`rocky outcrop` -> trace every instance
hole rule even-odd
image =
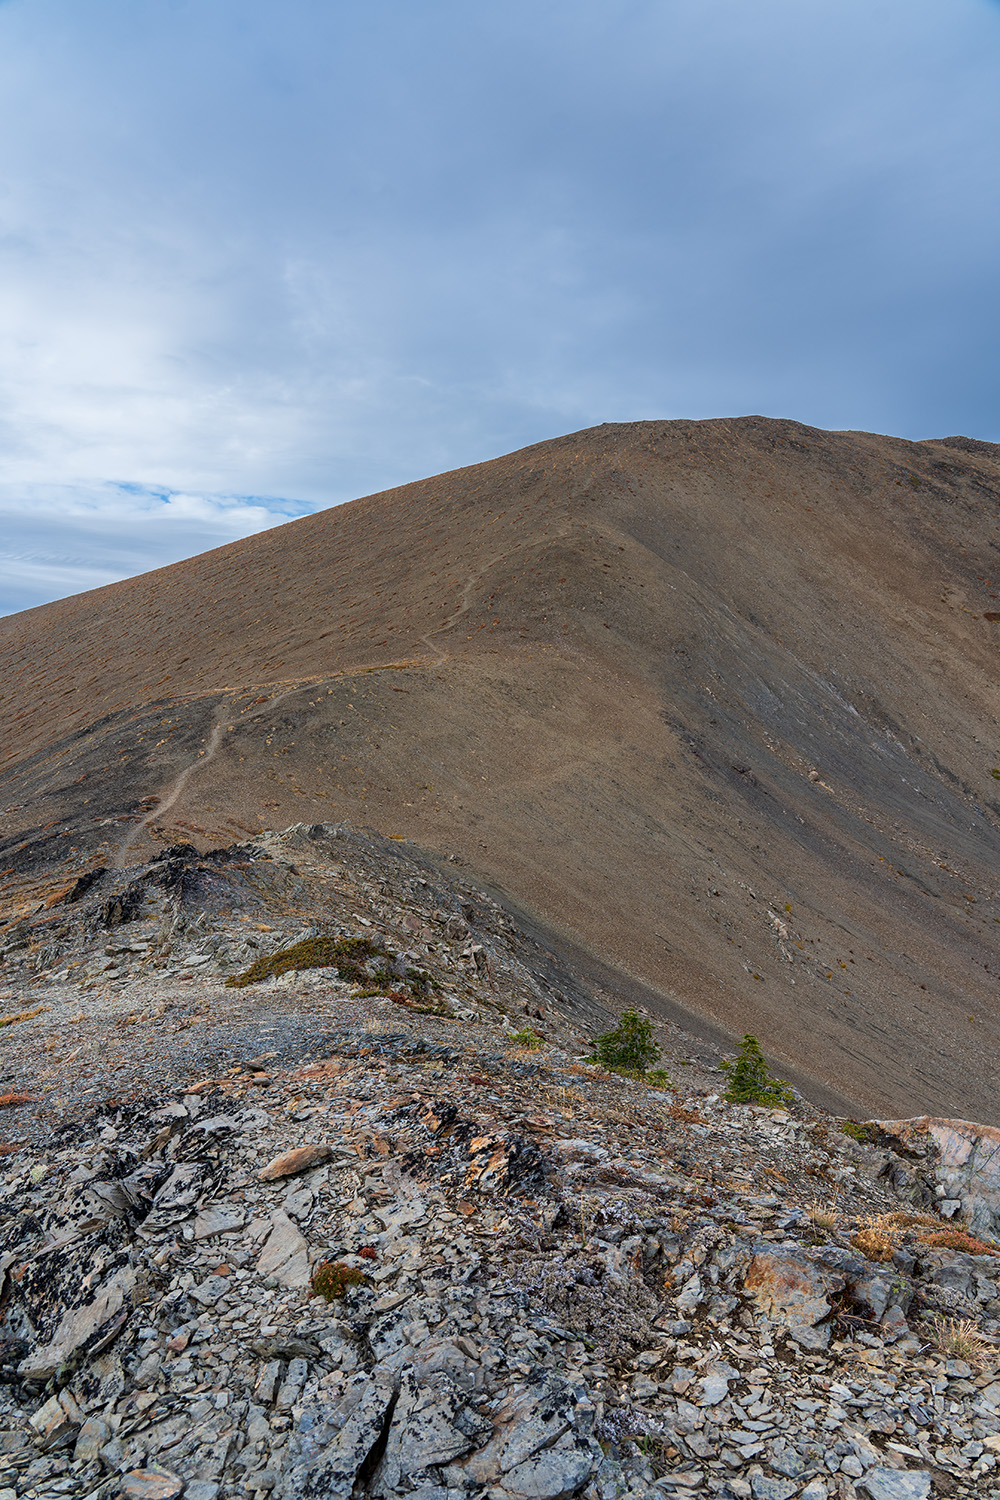
[[[551,1047],[526,1056],[499,1031],[421,1017],[379,1026],[378,1002],[295,1068],[274,1068],[262,1088],[258,1061],[164,1096],[102,1112],[60,1150],[22,1151],[0,1189],[0,1249],[8,1274],[0,1326],[0,1487],[37,1496],[83,1493],[188,1499],[374,1500],[651,1500],[691,1493],[735,1500],[924,1500],[943,1475],[964,1500],[1000,1496],[999,1255],[970,1255],[920,1241],[927,1226],[886,1189],[888,1148],[857,1145],[814,1116],[731,1105],[705,1092],[681,1100],[636,1080],[613,1079]],[[867,1222],[895,1224],[889,1261],[872,1260],[855,1245]],[[812,1185],[821,1160],[841,1206],[816,1210]],[[312,1290],[318,1265],[353,1273],[332,1282],[329,1303]],[[966,1342],[949,1347],[940,1330],[962,1325]],[[781,1194],[753,1190],[765,1173]],[[277,1159],[301,1170],[267,1172]]]
[[[968,1121],[921,1116],[911,1119],[872,1122],[874,1126],[919,1161],[936,1184],[937,1207],[944,1217],[957,1217],[975,1231],[994,1235],[1000,1233],[1000,1129]]]
[[[712,1062],[675,1053],[668,1065],[684,1092],[660,1078],[619,1077],[585,1062],[591,1041],[533,990],[533,1030],[524,1030],[527,968],[509,944],[495,911],[487,966],[448,945],[469,935],[428,886],[420,953],[402,943],[407,914],[368,876],[364,903],[338,917],[346,934],[378,932],[395,965],[388,993],[321,968],[254,988],[224,989],[218,979],[249,959],[256,933],[270,954],[302,939],[302,904],[324,886],[293,884],[291,915],[274,894],[328,860],[319,831],[291,829],[296,874],[278,858],[202,861],[198,887],[212,916],[161,912],[164,969],[138,923],[115,939],[113,986],[79,991],[94,1005],[159,994],[160,1078],[129,1072],[139,1018],[107,1064],[116,1097],[55,1116],[30,1103],[42,1088],[13,1088],[0,1120],[7,1132],[0,1189],[0,1500],[56,1500],[60,1496],[177,1500],[647,1500],[686,1494],[729,1500],[921,1500],[930,1494],[1000,1500],[1000,1252],[932,1212],[939,1149],[927,1131],[862,1140],[799,1101],[781,1110],[726,1103]],[[77,1023],[70,1018],[67,1069],[79,1069]],[[190,858],[174,852],[163,863],[191,876]],[[190,1053],[170,1040],[199,1028]],[[18,1134],[18,1111],[36,1135]]]

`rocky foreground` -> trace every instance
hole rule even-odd
[[[597,999],[554,990],[551,966],[498,908],[363,836],[318,825],[212,859],[176,850],[142,870],[45,880],[8,915],[4,976],[12,1006],[7,1074],[40,1055],[63,1074],[4,1096],[8,1134],[0,1199],[0,1498],[95,1495],[223,1500],[228,1496],[537,1500],[714,1495],[742,1500],[894,1500],[1000,1496],[1000,1307],[991,1131],[927,1119],[851,1129],[800,1100],[782,1110],[724,1103],[725,1075],[663,1033],[670,1086],[616,1076],[584,1061],[603,1012]],[[278,973],[236,990],[221,983],[317,934],[302,922],[304,892],[323,932],[383,946],[356,983],[334,967]],[[160,1088],[143,1071],[93,1102],[73,1099],[72,1069],[90,1058],[88,1088],[122,1017],[164,1054]],[[177,987],[235,1007],[221,1040],[191,1052],[188,1026],[175,1038]],[[254,1009],[266,1013],[272,1047],[254,1054]]]

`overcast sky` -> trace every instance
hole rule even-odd
[[[171,561],[301,513],[605,420],[760,413],[919,437],[961,432],[1000,441],[1000,4],[986,0],[316,0],[0,0],[0,612],[15,610]]]

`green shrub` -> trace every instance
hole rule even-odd
[[[529,1026],[519,1031],[510,1034],[509,1041],[517,1046],[531,1050],[539,1050],[544,1044],[544,1039]]]
[[[663,1069],[650,1070],[645,1075],[645,1082],[654,1088],[669,1089],[673,1089],[674,1086],[668,1074]]]
[[[652,1025],[631,1008],[622,1013],[618,1026],[596,1038],[593,1052],[587,1060],[601,1064],[607,1071],[627,1072],[644,1074],[649,1066],[659,1060],[660,1050],[652,1037]]]
[[[865,1143],[869,1141],[871,1133],[868,1127],[852,1119],[846,1119],[839,1125],[840,1132],[860,1143]]]
[[[783,1107],[793,1102],[794,1096],[789,1086],[773,1076],[755,1037],[746,1033],[737,1058],[721,1063],[722,1068],[728,1073],[728,1082],[724,1096],[727,1102],[749,1103],[774,1107]]]

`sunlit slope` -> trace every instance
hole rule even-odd
[[[994,899],[1000,824],[996,594],[1000,449],[959,440],[919,444],[750,419],[604,426],[309,517],[166,569],[0,621],[8,863],[70,859],[69,851],[184,835],[213,845],[261,826],[346,817],[451,854],[622,971],[732,1032],[757,1031],[772,1053],[870,1109],[995,1116],[1000,906]]]

